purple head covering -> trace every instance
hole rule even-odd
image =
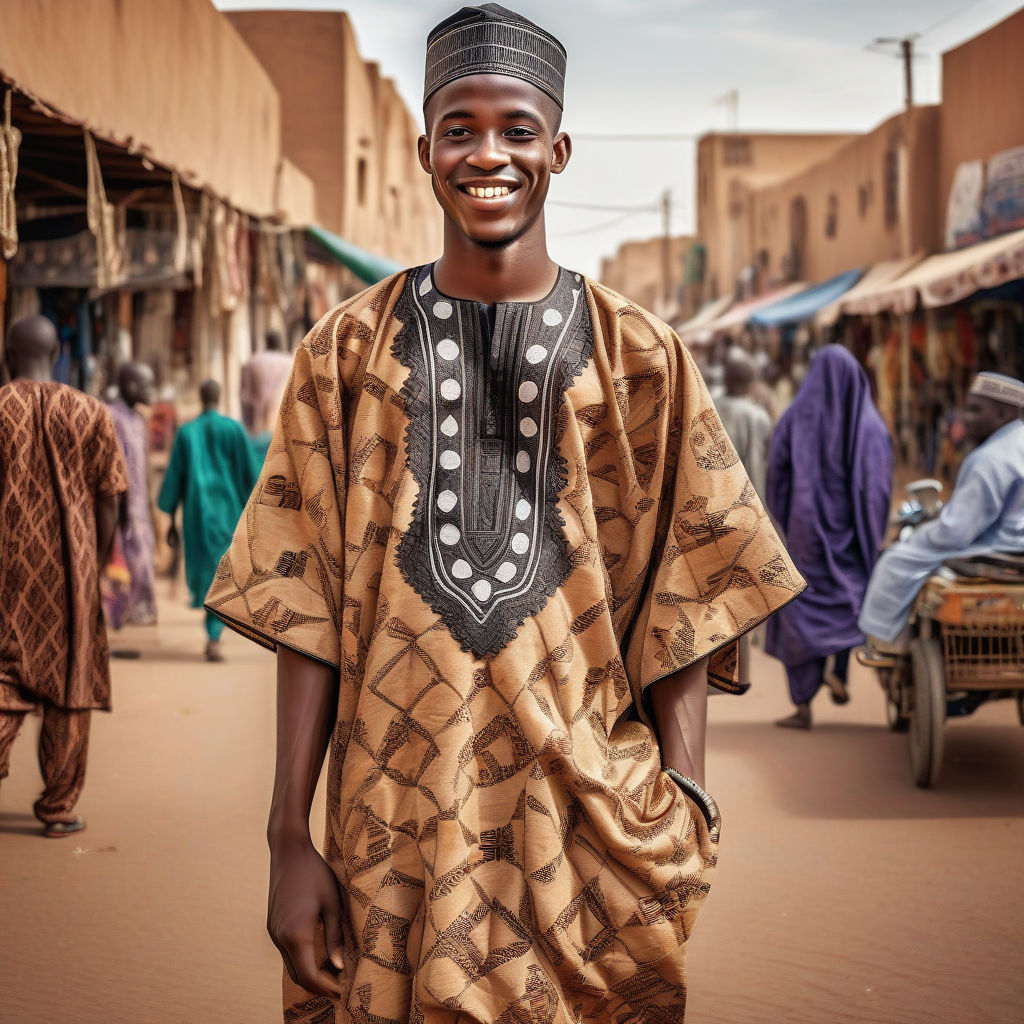
[[[819,351],[797,396],[779,422],[772,440],[766,497],[768,506],[786,538],[790,554],[809,585],[803,595],[769,621],[767,651],[791,666],[848,649],[864,641],[856,624],[867,583],[881,546],[888,517],[891,486],[892,458],[889,434],[872,401],[867,375],[850,353],[840,345],[828,345]]]

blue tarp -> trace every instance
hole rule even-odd
[[[827,281],[810,287],[801,292],[759,309],[750,316],[750,323],[768,327],[791,323],[798,323],[810,319],[821,309],[834,302],[857,283],[864,272],[859,269],[845,272]]]
[[[336,260],[354,272],[361,280],[372,285],[404,268],[390,259],[363,250],[335,234],[317,226],[308,226],[307,233]]]

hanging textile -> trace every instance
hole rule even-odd
[[[17,251],[18,243],[15,197],[15,188],[18,165],[18,151],[21,140],[21,132],[11,124],[11,111],[12,91],[8,89],[4,93],[3,110],[3,120],[0,126],[0,250],[4,259],[11,259]]]
[[[87,179],[87,215],[88,227],[96,239],[97,261],[96,286],[101,291],[112,288],[119,280],[121,268],[121,257],[116,238],[114,206],[107,199],[102,179],[101,169],[94,140],[88,130],[83,129],[86,157]]]

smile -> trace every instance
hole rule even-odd
[[[519,187],[517,186],[504,185],[490,186],[479,186],[459,185],[459,189],[470,196],[479,199],[498,199],[507,197]]]

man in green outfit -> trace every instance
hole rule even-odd
[[[214,577],[219,560],[230,544],[235,525],[257,478],[258,471],[247,436],[241,424],[217,411],[221,394],[220,384],[208,379],[200,387],[202,415],[178,430],[158,501],[159,508],[173,519],[167,535],[168,545],[176,547],[180,539],[174,519],[178,506],[182,504],[186,575],[192,607],[201,607]],[[207,611],[206,618],[207,643],[204,655],[208,661],[223,661],[219,640],[224,624]]]

